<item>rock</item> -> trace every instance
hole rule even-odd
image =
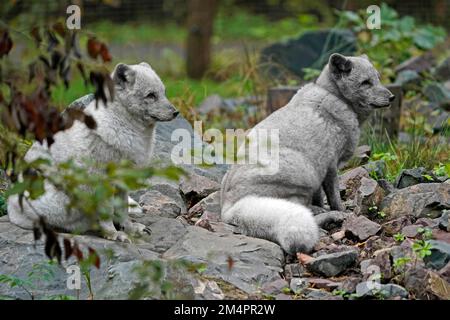
[[[141,245],[146,249],[160,253],[162,253],[166,251],[181,239],[187,231],[187,226],[183,224],[180,220],[160,217],[153,223],[148,226],[151,230],[150,240],[149,242]]]
[[[382,228],[385,234],[389,236],[393,236],[394,234],[401,233],[403,228],[412,224],[413,220],[411,216],[401,216],[401,217],[391,220],[383,224],[382,223]]]
[[[367,240],[370,237],[377,234],[381,230],[381,226],[377,223],[373,222],[364,216],[354,216],[346,220],[343,228],[345,231],[347,238],[354,239],[361,241]]]
[[[348,30],[343,30],[332,29],[328,30],[307,31],[297,38],[286,41],[273,44],[263,49],[261,53],[260,61],[264,72],[276,78],[281,78],[285,75],[287,70],[302,78],[304,74],[303,69],[311,67],[315,68],[319,70],[328,62],[329,55],[324,53],[336,52],[345,55],[353,55],[356,51],[356,40],[354,34]],[[295,57],[303,57],[299,60]]]
[[[367,178],[363,176],[360,181],[361,183],[357,191],[356,198],[356,202],[359,208],[359,213],[366,214],[369,212],[369,208],[374,207],[378,208],[384,196],[384,192],[383,190],[374,179]]]
[[[399,73],[402,71],[407,70],[411,70],[416,72],[419,73],[430,70],[433,67],[434,61],[432,54],[428,53],[425,54],[420,56],[413,57],[405,61],[400,64],[395,68],[395,72]]]
[[[446,266],[439,271],[439,274],[450,283],[450,261]]]
[[[384,298],[390,298],[397,297],[406,298],[408,297],[408,293],[406,289],[398,285],[389,283],[390,284],[381,284],[376,282],[370,281],[360,282],[356,287],[356,295],[359,297],[364,298],[380,296]]]
[[[339,176],[339,188],[341,195],[341,197],[345,200],[349,198],[353,197],[358,187],[360,186],[362,177],[370,178],[368,171],[361,167],[356,168],[352,169]]]
[[[401,189],[414,185],[421,183],[441,182],[434,176],[434,174],[428,171],[422,167],[418,167],[418,168],[402,170],[396,180],[395,185],[396,188]],[[425,176],[426,176],[432,179],[427,179]]]
[[[184,212],[181,211],[186,208],[180,205],[178,202],[156,190],[149,190],[140,197],[139,201],[139,205],[143,208],[143,213],[134,213],[132,217],[134,219],[138,222],[148,225],[156,221],[160,217],[175,218]]]
[[[449,210],[445,210],[445,211],[442,215],[439,221],[439,228],[445,231],[450,232],[449,221],[450,223],[450,217]]]
[[[430,240],[429,242],[432,247],[430,256],[427,256],[423,259],[427,267],[439,270],[445,266],[450,260],[450,244],[442,241]]]
[[[308,287],[308,283],[307,279],[303,278],[292,278],[290,282],[290,286],[289,286],[293,293],[297,294],[301,293],[304,289]]]
[[[262,292],[269,295],[273,295],[277,294],[282,293],[284,288],[289,288],[289,283],[285,280],[280,278],[271,282],[265,283],[261,288]]]
[[[203,219],[207,219],[210,221],[216,221],[214,222],[220,221],[220,215],[221,211],[220,202],[220,192],[216,191],[200,201],[195,205],[191,208],[190,208],[188,213],[188,217],[200,217]]]
[[[401,233],[405,236],[409,238],[415,238],[419,233],[419,229],[424,227],[420,225],[409,225],[402,228],[402,229]]]
[[[327,279],[317,278],[307,278],[307,282],[309,285],[311,287],[319,289],[324,289],[328,291],[332,291],[337,288],[341,285],[341,283],[333,281]]]
[[[299,278],[303,276],[305,272],[305,268],[301,265],[298,263],[293,263],[289,264],[286,264],[284,268],[285,276],[285,277],[288,281],[291,279],[295,278]]]
[[[223,101],[222,97],[216,94],[208,96],[204,99],[202,103],[198,106],[197,111],[201,114],[207,114],[214,111],[220,110],[223,103]]]
[[[306,266],[309,271],[322,276],[330,277],[338,275],[343,272],[348,268],[354,265],[358,256],[358,251],[355,249],[324,255],[315,258],[306,265]]]
[[[293,300],[291,295],[286,294],[282,293],[280,293],[275,296],[275,300]]]
[[[345,230],[341,230],[341,231],[336,232],[331,235],[331,236],[334,241],[338,241],[343,239],[344,237],[345,239]]]
[[[429,84],[424,88],[423,92],[428,99],[432,104],[432,106],[440,108],[449,111],[450,109],[450,90],[446,88],[443,84],[435,82],[433,82]]]
[[[390,259],[390,251],[386,251],[379,254],[377,254],[373,260],[374,264],[379,267],[382,281],[385,282],[389,281],[393,276],[392,271],[392,267]]]
[[[386,166],[386,162],[383,160],[375,160],[377,161],[372,161],[362,166],[369,174],[372,177],[378,180],[384,177],[386,172],[387,167]]]
[[[158,122],[156,126],[156,133],[153,160],[156,165],[173,163],[183,169],[189,175],[195,173],[220,183],[223,176],[228,169],[228,165],[221,164],[207,167],[203,167],[194,165],[194,156],[192,156],[190,163],[183,163],[173,162],[172,153],[174,147],[178,145],[180,141],[172,137],[172,136],[176,129],[183,130],[191,136],[191,146],[193,150],[195,145],[206,145],[202,142],[202,138],[193,129],[190,123],[180,115],[173,120],[168,122]]]
[[[195,227],[188,227],[188,232],[173,246],[163,254],[163,258],[168,259],[184,259],[193,262],[206,264],[206,269],[202,274],[206,276],[215,277],[223,280],[232,284],[238,288],[248,293],[253,293],[258,290],[258,286],[281,278],[279,274],[282,270],[282,264],[284,260],[284,255],[282,249],[275,243],[260,239],[252,238],[241,235],[226,233],[221,233],[217,231],[213,233],[201,228]]]
[[[441,81],[443,81],[450,80],[450,57],[448,57],[438,65],[435,70],[434,74],[437,79]]]
[[[384,179],[380,179],[376,181],[379,183],[378,184],[384,191],[385,195],[387,195],[391,193],[396,190],[395,189],[394,186],[388,181]]]
[[[417,266],[409,269],[404,275],[405,279],[404,280],[405,288],[409,291],[414,295],[416,299],[427,300],[439,299],[448,300],[450,299],[450,284],[443,278],[438,274],[432,271],[424,269],[423,267],[417,267]]]
[[[450,209],[450,184],[440,183],[427,183],[425,184],[419,184],[398,190],[385,197],[381,204],[381,210],[390,218],[396,218],[405,215],[412,215],[416,217],[429,217],[434,218],[439,217],[442,213],[442,209]]]
[[[193,282],[193,286],[195,294],[197,299],[204,300],[222,300],[226,299],[224,294],[218,285],[215,281],[207,280],[194,279]]]
[[[408,90],[416,88],[420,85],[421,79],[420,75],[416,71],[412,70],[404,70],[398,73],[396,78],[395,83],[396,84],[400,85],[405,91]]]
[[[443,231],[439,229],[436,229],[432,230],[432,238],[436,240],[437,240],[450,244],[450,233],[446,231]]]
[[[353,277],[347,277],[342,281],[337,289],[340,290],[344,291],[348,293],[353,293],[357,290],[356,289],[357,284],[361,282],[361,278],[356,276],[351,276]]]
[[[182,177],[180,183],[180,188],[186,200],[188,208],[190,208],[202,199],[206,197],[212,193],[218,191],[220,188],[220,184],[213,180],[195,173],[191,173],[188,177]]]
[[[342,300],[344,299],[340,296],[334,295],[328,292],[323,290],[313,289],[308,289],[308,294],[304,297],[309,300]]]
[[[366,163],[369,159],[371,154],[371,150],[370,146],[366,145],[362,145],[357,147],[354,153],[354,157],[360,160],[360,164],[362,164]]]
[[[76,292],[66,287],[67,275],[65,268],[59,268],[56,264],[50,265],[45,255],[44,246],[40,241],[35,245],[31,231],[21,229],[11,224],[6,217],[0,218],[0,274],[13,275],[21,279],[28,279],[30,272],[39,268],[45,270],[49,268],[54,275],[47,281],[39,281],[34,283],[36,288],[33,292],[36,299],[57,295],[67,295],[76,296]],[[94,298],[101,298],[105,296],[116,299],[127,299],[132,286],[121,289],[113,285],[108,277],[108,270],[122,266],[127,263],[137,263],[141,261],[158,261],[158,253],[149,250],[138,244],[128,244],[106,240],[98,237],[64,235],[77,241],[82,251],[86,254],[88,246],[96,250],[100,257],[100,269],[91,268],[91,280]],[[23,299],[31,299],[24,290],[3,285],[0,288],[0,295]],[[89,293],[84,280],[81,283],[80,299],[87,299]],[[70,258],[65,266],[75,264],[74,258]],[[194,295],[188,296],[182,295],[186,298],[194,298]],[[137,276],[136,274],[129,274],[128,277]],[[186,278],[189,273],[185,270]]]
[[[351,214],[345,213],[347,212],[333,211],[329,211],[317,215],[314,217],[317,223],[321,228],[326,230],[328,231],[341,227],[346,218]]]

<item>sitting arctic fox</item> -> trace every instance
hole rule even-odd
[[[361,125],[374,109],[388,107],[394,98],[393,94],[381,84],[379,74],[366,56],[348,57],[338,54],[332,54],[316,82],[302,87],[286,106],[273,113],[257,125],[253,129],[279,129],[279,170],[277,174],[271,175],[261,174],[256,165],[234,165],[223,179],[221,189],[221,220],[239,226],[244,234],[277,242],[288,253],[311,251],[318,239],[318,228],[312,213],[307,207],[313,203],[322,204],[321,189],[325,191],[331,210],[344,210],[339,193],[337,172],[340,167],[351,158],[358,143]]]
[[[65,162],[72,158],[78,166],[83,164],[82,159],[88,157],[93,160],[102,163],[127,159],[140,166],[149,164],[154,141],[155,125],[157,121],[169,121],[175,118],[179,112],[166,98],[164,85],[158,76],[146,62],[138,65],[118,64],[112,74],[115,87],[114,102],[109,102],[106,106],[100,103],[97,109],[95,101],[91,101],[83,111],[95,119],[98,127],[94,130],[88,129],[84,123],[76,121],[70,129],[55,134],[55,141],[50,148],[35,142],[25,156],[25,160],[30,162],[40,157],[48,158],[57,163]],[[70,232],[84,232],[92,230],[92,220],[80,212],[69,211],[65,208],[69,202],[68,196],[57,190],[49,183],[45,183],[46,194],[37,199],[29,202],[23,202],[23,211],[19,204],[17,195],[9,198],[8,203],[8,215],[11,222],[23,228],[29,229],[33,228],[33,223],[37,218],[36,212],[45,219],[48,224],[52,227]],[[128,218],[128,213],[121,213],[123,232],[116,229],[112,219],[98,221],[103,236],[107,239],[130,242],[127,234],[149,232],[144,225],[131,222]]]

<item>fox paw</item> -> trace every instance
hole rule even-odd
[[[106,239],[114,241],[117,241],[125,243],[131,243],[131,241],[126,233],[125,233],[121,231],[115,231],[117,232],[110,233],[105,236]]]
[[[145,225],[140,223],[133,222],[129,222],[124,225],[124,231],[129,234],[135,235],[136,236],[151,235],[151,229]]]

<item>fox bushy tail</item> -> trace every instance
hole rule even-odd
[[[225,211],[222,212],[222,221],[239,226],[245,234],[254,237],[266,239],[277,243],[287,252],[291,254],[298,252],[309,252],[318,240],[319,236],[319,229],[310,210],[303,205],[295,203],[282,199],[268,197],[246,196],[238,201]]]

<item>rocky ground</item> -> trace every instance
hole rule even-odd
[[[287,256],[277,244],[237,233],[234,227],[220,221],[219,191],[221,178],[227,169],[226,165],[207,168],[185,165],[188,176],[179,182],[155,179],[150,189],[132,194],[144,211],[131,214],[133,219],[150,227],[151,236],[137,239],[131,244],[110,241],[92,236],[73,236],[82,248],[92,247],[100,253],[101,263],[99,269],[91,268],[90,276],[82,281],[82,289],[78,292],[66,288],[67,275],[65,268],[47,264],[43,243],[34,243],[32,232],[13,227],[6,216],[0,218],[0,296],[23,299],[36,298],[49,298],[65,295],[99,299],[156,298],[227,299],[265,298],[270,299],[450,299],[450,235],[449,218],[450,200],[450,180],[435,176],[422,168],[403,171],[394,184],[382,179],[377,181],[371,178],[373,170],[383,170],[383,163],[362,164],[340,176],[340,190],[347,212],[328,211],[321,208],[312,208],[321,227],[321,237],[313,252]],[[194,139],[198,139],[185,119],[178,117],[175,121],[158,125],[155,153],[155,159],[168,164],[173,144],[170,137],[174,128],[184,128],[190,131]],[[17,282],[1,283],[2,275],[14,276]],[[358,148],[360,153],[370,153],[369,147]],[[73,264],[75,260],[69,260],[64,266]],[[190,261],[189,266],[179,261]],[[87,289],[87,278],[92,290]]]

